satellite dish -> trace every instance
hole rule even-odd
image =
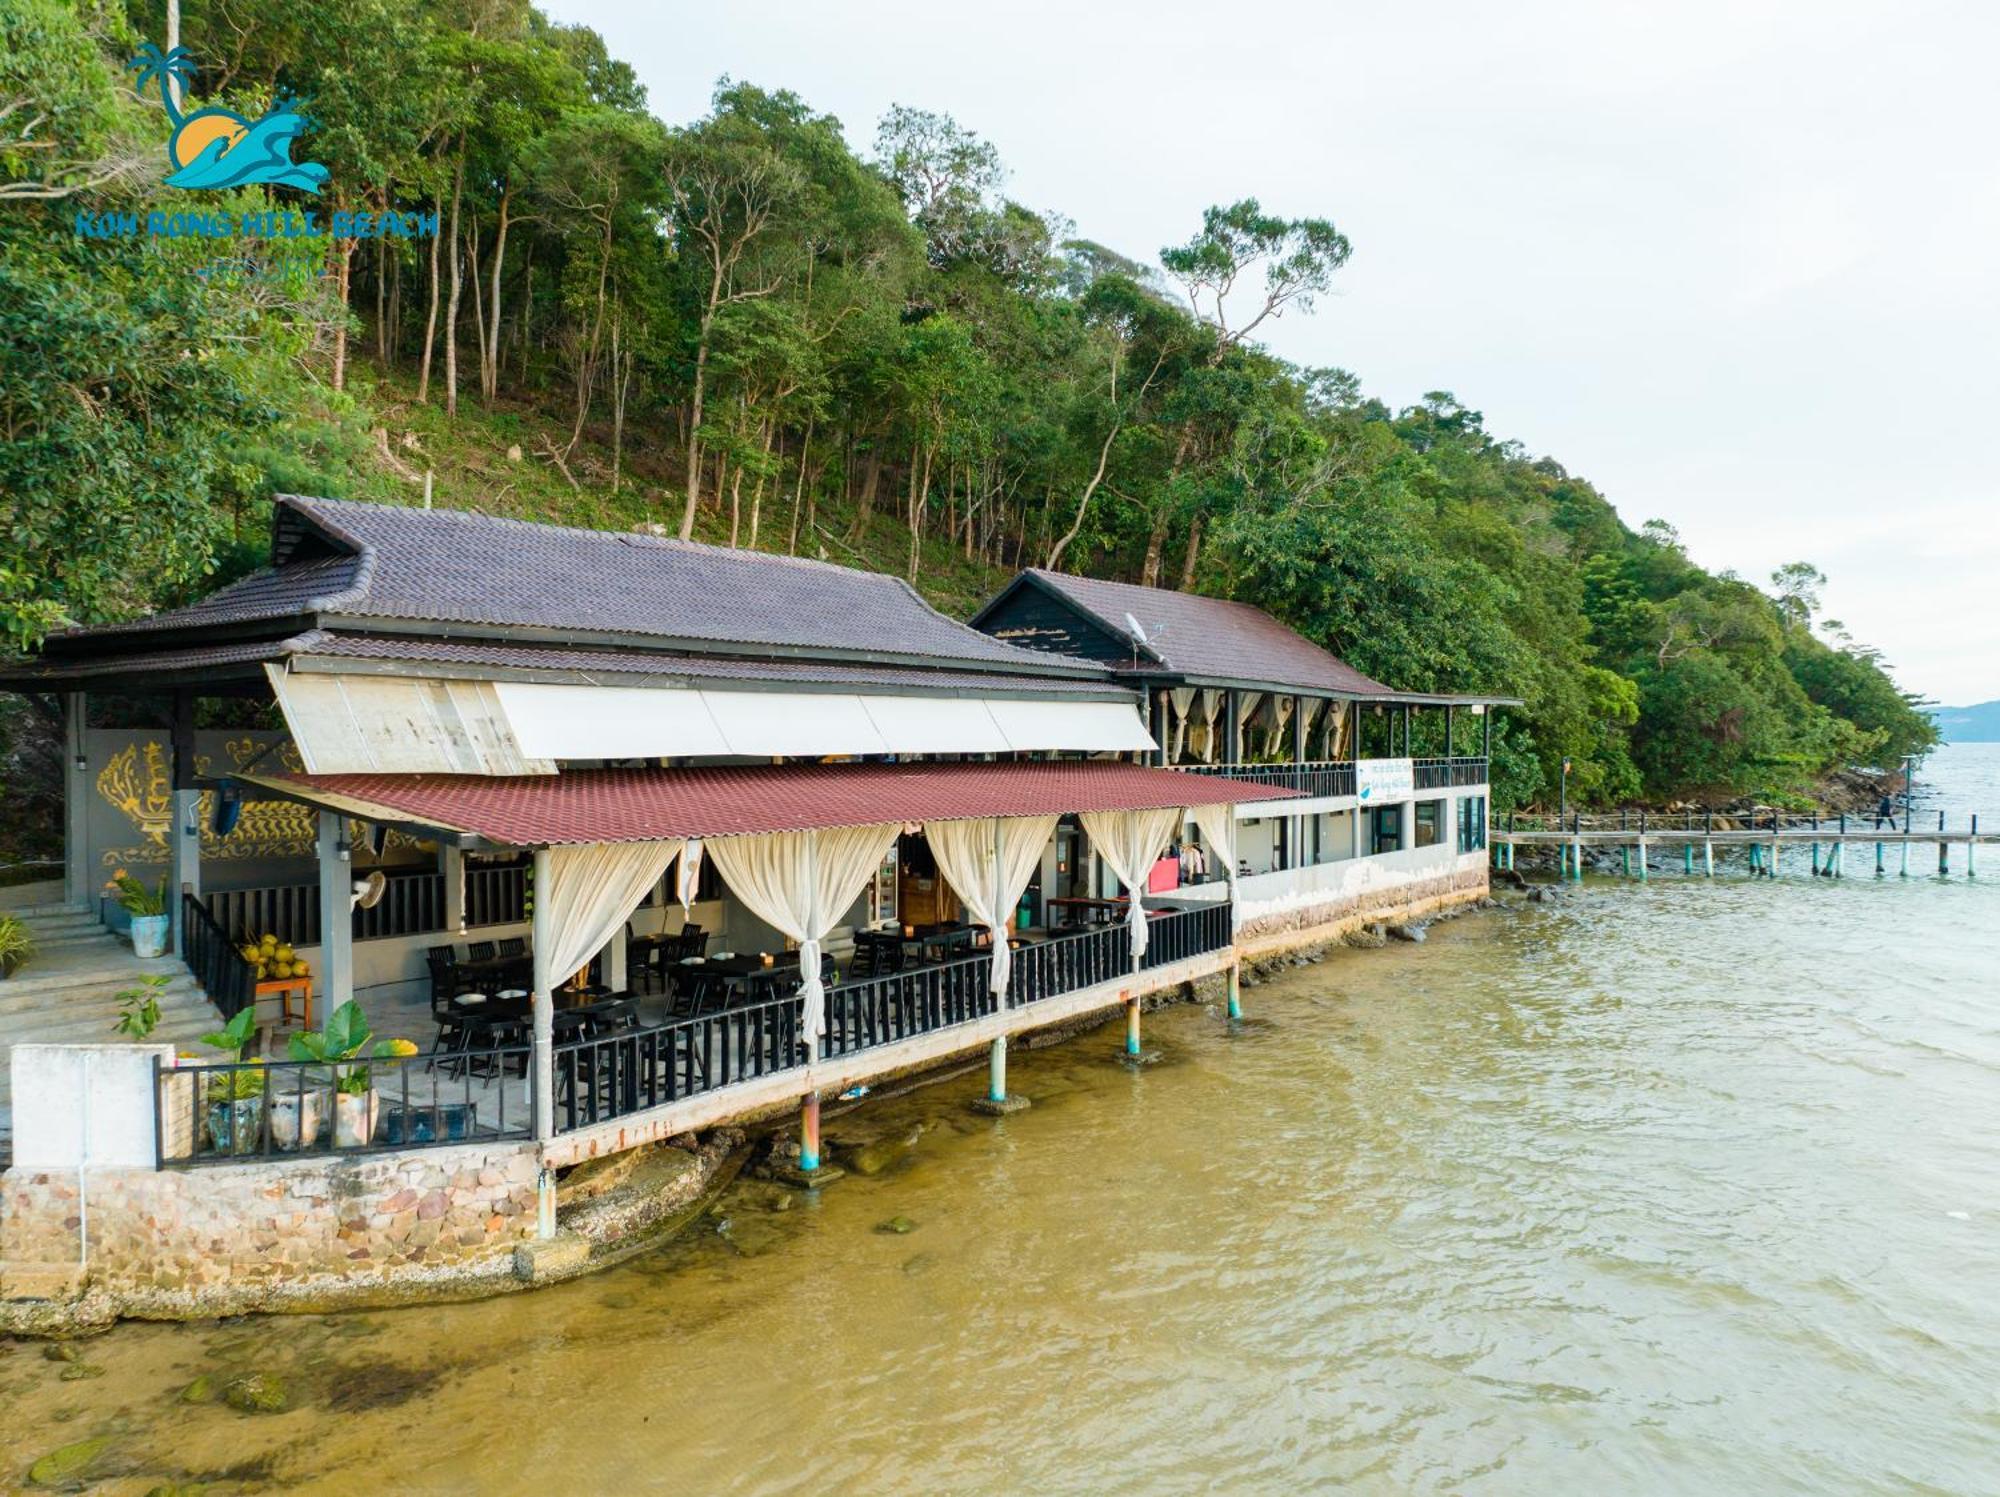
[[[386,876],[379,870],[369,872],[364,878],[355,880],[352,887],[352,907],[359,909],[372,909],[381,901],[386,891],[387,883]]]
[[[1146,631],[1133,614],[1129,611],[1123,614],[1131,635],[1141,644],[1150,644]]]

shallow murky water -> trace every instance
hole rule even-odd
[[[1013,1080],[1036,1108],[996,1124],[964,1112],[976,1075],[839,1118],[830,1135],[914,1141],[886,1170],[805,1198],[747,1181],[689,1238],[629,1266],[548,1293],[438,1309],[185,1327],[129,1326],[80,1347],[88,1377],[22,1343],[0,1352],[0,1483],[64,1442],[107,1434],[101,1491],[142,1493],[166,1479],[234,1472],[242,1490],[540,1493],[560,1491],[1276,1492],[1335,1485],[1393,1493],[1986,1493],[2000,1490],[2000,994],[2000,852],[1983,880],[1596,881],[1567,902],[1447,923],[1425,945],[1346,954],[1245,993],[1251,1019],[1234,1033],[1213,1009],[1150,1016],[1151,1065],[1125,1069],[1115,1028],[1015,1061]],[[299,1407],[267,1416],[178,1401],[199,1372],[257,1366],[280,1372]],[[1954,808],[2000,807],[2000,748],[1952,749],[1934,766]]]

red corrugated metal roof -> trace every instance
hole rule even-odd
[[[1284,799],[1293,791],[1216,777],[1107,761],[859,763],[659,769],[629,768],[570,770],[554,776],[491,777],[444,775],[296,775],[260,777],[256,781],[372,819],[472,833],[511,846],[726,836],[891,822],[1154,808]]]

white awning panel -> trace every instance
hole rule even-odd
[[[729,747],[727,752],[737,755],[814,757],[832,754],[884,753],[892,751],[868,714],[862,698],[844,694],[708,690],[701,692]]]
[[[513,775],[554,772],[553,761],[522,751],[492,682],[326,674],[293,674],[269,664],[266,673],[307,772],[318,774],[363,773],[455,773]]]
[[[976,698],[884,697],[863,698],[869,717],[894,753],[966,752],[1007,752],[1011,746],[990,714],[990,703]]]
[[[498,775],[552,772],[557,762],[636,758],[795,757],[894,754],[1129,751],[1155,747],[1134,706],[1123,701],[869,695],[850,693],[596,686],[512,681],[488,682],[271,670],[273,686],[309,773],[438,772]]]
[[[734,753],[699,691],[497,682],[492,686],[526,752],[552,760],[719,756]]]
[[[1088,752],[1150,750],[1158,747],[1133,705],[1124,702],[991,699],[986,704],[1009,747],[1016,751],[1055,751]]]

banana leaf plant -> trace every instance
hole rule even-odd
[[[230,1066],[242,1065],[242,1052],[253,1034],[256,1020],[254,1004],[241,1009],[222,1029],[201,1036],[201,1043],[224,1053]],[[208,1091],[211,1100],[241,1100],[261,1095],[264,1088],[264,1077],[260,1071],[234,1070],[210,1077]]]
[[[370,1026],[358,1003],[349,999],[328,1016],[323,1032],[300,1032],[289,1037],[288,1050],[292,1060],[326,1065],[332,1068],[337,1091],[351,1095],[366,1095],[371,1086],[370,1067],[356,1062],[365,1053],[375,1060],[393,1058],[418,1053],[415,1044],[403,1039],[374,1042]]]

